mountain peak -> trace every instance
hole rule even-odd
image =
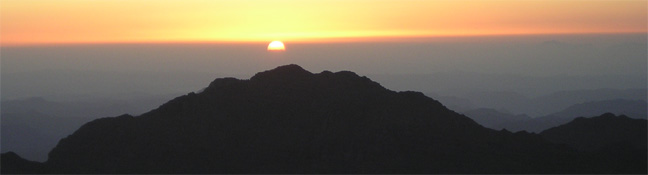
[[[295,64],[290,64],[288,65],[280,66],[271,70],[260,72],[251,77],[251,80],[256,81],[268,81],[266,80],[275,81],[281,81],[294,80],[304,78],[312,75],[314,74],[310,72]]]
[[[333,93],[328,90],[344,89],[348,92],[366,94],[387,91],[386,89],[376,82],[372,81],[368,78],[363,76],[362,77],[351,71],[340,71],[334,73],[326,70],[319,73],[312,73],[295,64],[291,64],[277,67],[273,69],[257,73],[248,80],[241,80],[234,78],[218,78],[211,82],[209,86],[200,92],[219,93],[234,91],[244,88],[251,89],[257,89],[257,91],[272,91],[276,90],[283,91],[288,90],[293,93],[298,92],[301,90],[304,92],[313,93],[315,88],[320,93]]]

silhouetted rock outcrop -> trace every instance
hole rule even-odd
[[[86,124],[69,137],[62,139],[50,153],[48,161],[44,163],[50,172],[59,173],[570,173],[627,172],[602,169],[590,170],[592,163],[580,153],[566,146],[550,143],[537,134],[522,132],[497,131],[485,128],[465,116],[453,112],[440,103],[417,92],[396,92],[385,89],[377,83],[348,71],[311,73],[296,65],[286,65],[269,71],[258,73],[249,80],[229,78],[216,79],[200,93],[191,93],[174,99],[154,110],[136,117],[124,115],[118,117],[98,119]]]

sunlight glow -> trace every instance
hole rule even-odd
[[[206,1],[202,0],[164,1],[152,0],[116,1],[60,0],[54,1],[32,0],[0,0],[1,36],[3,45],[51,43],[103,43],[126,42],[263,42],[275,39],[289,42],[298,41],[315,42],[319,41],[346,40],[350,38],[463,36],[488,35],[569,34],[608,33],[647,33],[646,1],[591,1],[573,0],[531,1],[507,0],[492,1],[404,0],[318,0],[308,1],[286,0],[260,0],[240,1],[220,0]]]
[[[268,46],[267,50],[270,51],[285,51],[285,47],[284,44],[280,41],[272,41]]]

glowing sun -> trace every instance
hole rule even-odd
[[[285,47],[283,43],[280,41],[273,41],[268,45],[267,50],[270,51],[285,51]]]

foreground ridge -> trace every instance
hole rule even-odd
[[[615,156],[590,159],[595,152],[582,152],[567,145],[549,142],[540,135],[521,132],[496,131],[482,127],[467,117],[450,110],[437,101],[417,92],[393,92],[368,79],[349,71],[312,73],[296,65],[286,65],[267,71],[258,73],[248,80],[240,80],[232,78],[220,78],[213,81],[201,92],[180,96],[147,113],[137,116],[124,115],[116,117],[98,119],[84,125],[71,135],[61,140],[50,153],[48,161],[37,165],[46,173],[645,173],[645,169],[630,169],[645,162],[622,162],[613,167],[601,166],[603,162],[613,160]],[[6,165],[3,153],[3,173]]]

